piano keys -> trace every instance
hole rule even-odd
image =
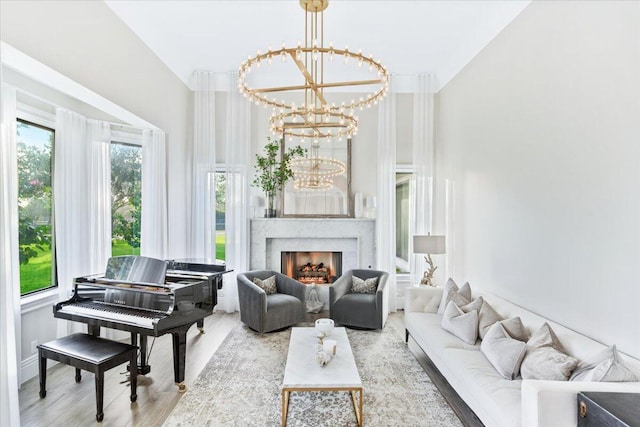
[[[54,317],[86,323],[91,334],[99,335],[101,327],[130,331],[132,344],[137,346],[140,337],[140,348],[139,373],[144,374],[150,372],[146,351],[148,335],[156,337],[168,333],[172,333],[174,365],[174,379],[180,391],[185,391],[184,379],[186,354],[186,332],[195,323],[203,333],[204,318],[212,313],[217,301],[217,290],[222,284],[222,275],[228,271],[223,263],[208,264],[207,271],[189,271],[190,264],[184,261],[179,264],[180,270],[166,269],[176,263],[139,256],[125,256],[109,258],[105,274],[79,277],[74,280],[74,292],[71,299],[58,303],[54,307]],[[200,263],[197,270],[206,270]]]

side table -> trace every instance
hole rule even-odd
[[[577,395],[578,427],[610,426],[615,427],[640,427],[640,393],[589,392],[582,392]]]

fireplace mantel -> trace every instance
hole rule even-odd
[[[343,271],[360,268],[375,268],[376,251],[375,238],[375,219],[335,218],[253,218],[250,225],[250,261],[249,265],[251,270],[264,269],[280,271],[280,251],[339,251],[343,253]]]

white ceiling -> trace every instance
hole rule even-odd
[[[366,54],[373,53],[375,58],[379,58],[392,74],[434,73],[436,80],[436,91],[441,88],[529,4],[530,0],[472,1],[415,1],[394,0],[380,1],[331,0],[324,14],[325,46],[329,40],[338,48],[347,45],[351,51],[361,49]],[[107,4],[158,56],[182,80],[191,87],[192,76],[195,70],[222,72],[236,71],[247,55],[254,55],[258,49],[264,52],[271,46],[277,48],[284,42],[291,47],[304,37],[304,12],[297,0],[261,1],[174,1],[106,0]]]

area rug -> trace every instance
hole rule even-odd
[[[164,423],[168,427],[199,426],[281,426],[281,390],[291,329],[260,335],[241,325],[233,329],[209,361],[196,381],[187,391]],[[364,426],[462,426],[459,420],[408,349],[402,338],[404,333],[387,324],[383,331],[359,331],[346,329],[364,388]],[[287,426],[357,426],[350,395],[346,392],[319,393],[315,392],[291,393]]]

